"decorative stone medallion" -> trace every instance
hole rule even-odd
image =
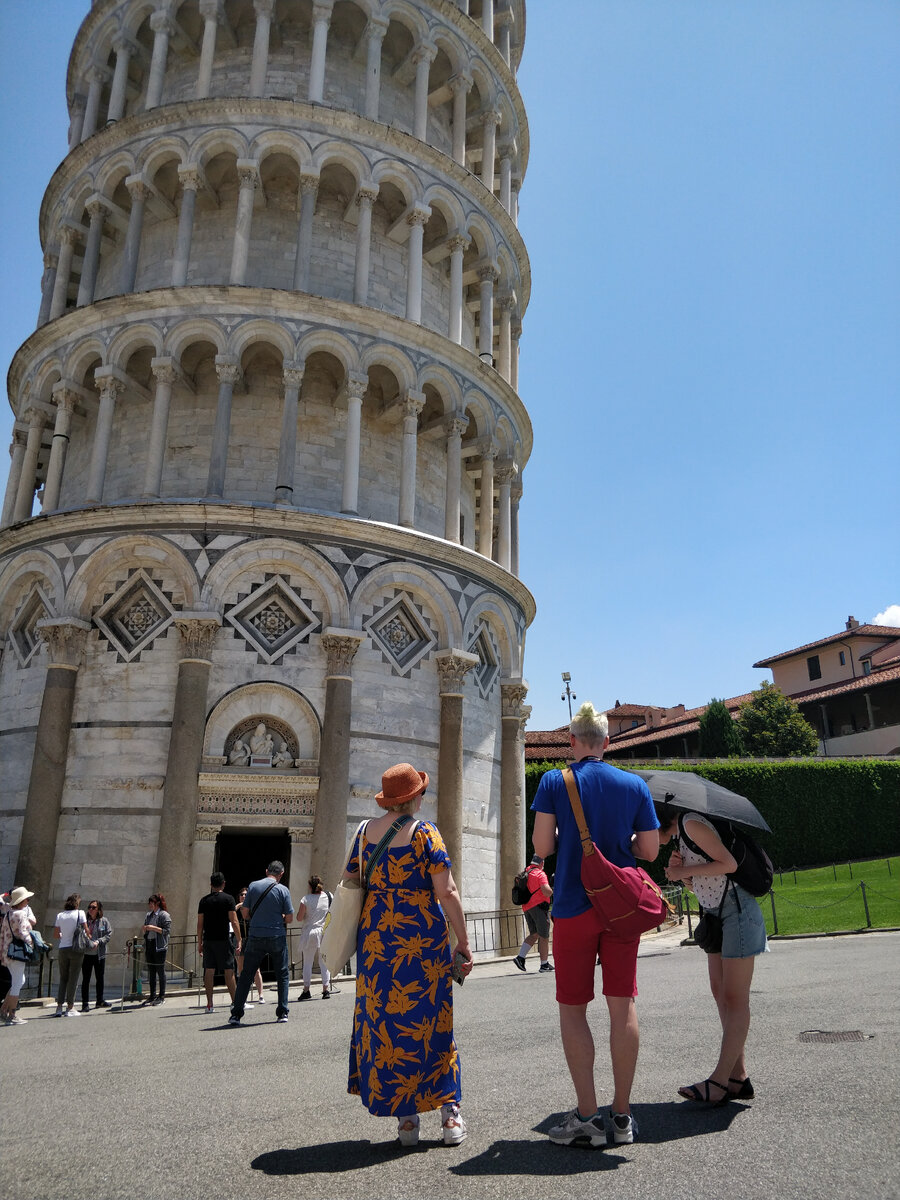
[[[397,593],[394,599],[377,611],[363,626],[396,674],[407,675],[437,644],[437,639],[431,631],[424,616],[408,595]]]
[[[161,583],[152,579],[142,567],[131,572],[125,582],[104,599],[102,606],[94,613],[93,620],[103,636],[116,651],[121,662],[139,661],[139,655],[171,625],[175,610],[170,594],[163,591]]]
[[[227,611],[225,617],[252,650],[256,651],[261,661],[270,665],[277,662],[283,655],[308,637],[320,623],[319,619],[287,579],[281,576],[272,576],[264,583],[239,599],[237,603]]]
[[[48,599],[40,587],[35,583],[14,617],[10,630],[10,637],[14,651],[21,666],[26,666],[40,647],[41,639],[36,628],[38,621],[53,617]]]
[[[486,624],[480,624],[468,648],[469,652],[476,655],[480,661],[474,672],[474,676],[479,693],[484,700],[488,697],[500,673],[499,660],[499,653],[490,630]]]

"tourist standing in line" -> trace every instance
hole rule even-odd
[[[303,897],[297,912],[298,920],[304,923],[301,932],[300,948],[302,955],[302,970],[303,988],[299,1000],[311,1000],[310,988],[312,975],[313,961],[320,949],[325,922],[330,908],[331,898],[318,875],[314,875],[309,878],[309,893]],[[323,991],[322,999],[330,998],[330,976],[327,966],[320,958],[320,967]]]
[[[235,993],[235,950],[240,949],[241,935],[236,913],[234,897],[224,891],[225,875],[217,870],[210,877],[211,892],[199,901],[197,921],[197,941],[204,972],[204,984],[207,1000],[206,1013],[214,1012],[213,996],[215,975],[219,973],[223,974],[229,994],[233,1000]]]
[[[248,922],[248,934],[244,950],[244,965],[237,983],[228,1025],[237,1027],[241,1025],[246,1000],[255,975],[263,960],[268,956],[277,974],[277,994],[276,1021],[285,1024],[288,1020],[289,963],[287,941],[287,926],[295,919],[289,889],[280,882],[284,874],[284,864],[274,859],[267,868],[265,877],[250,884],[242,911]]]
[[[236,911],[239,927],[239,942],[236,952],[236,961],[237,965],[236,978],[240,977],[244,963],[244,948],[246,944],[248,933],[248,923],[243,914],[243,907],[248,888],[244,886],[239,891],[236,902]],[[265,1004],[263,977],[260,969],[256,970],[253,983],[257,990],[257,1003]],[[253,1004],[247,1000],[244,1005],[245,1009],[253,1008]]]
[[[90,944],[84,955],[82,966],[82,1012],[89,1012],[89,1002],[90,980],[92,972],[95,976],[95,1008],[108,1008],[109,1004],[104,998],[105,959],[112,931],[109,921],[104,917],[102,902],[93,899],[87,906],[87,932]]]
[[[535,852],[542,857],[558,852],[554,884],[553,922],[556,989],[564,1054],[576,1092],[577,1105],[562,1124],[549,1129],[549,1138],[558,1144],[600,1147],[607,1143],[605,1123],[597,1105],[594,1075],[595,1045],[587,1018],[587,1006],[594,998],[595,967],[599,956],[603,991],[609,1015],[614,1100],[609,1114],[614,1144],[628,1144],[634,1140],[635,1123],[631,1115],[630,1095],[638,1057],[639,1035],[635,998],[637,994],[636,970],[639,938],[621,939],[606,931],[581,882],[582,843],[561,770],[555,769],[543,774],[532,807],[535,813],[533,840]],[[607,717],[588,703],[583,704],[569,726],[573,758],[572,769],[592,839],[610,862],[622,867],[634,867],[636,856],[652,862],[659,853],[658,822],[648,787],[638,776],[601,762],[609,742]]]
[[[59,941],[57,960],[58,964],[59,978],[57,993],[57,1009],[53,1015],[58,1017],[79,1015],[75,1005],[75,996],[79,974],[85,952],[77,946],[79,928],[86,927],[87,920],[86,915],[80,908],[81,898],[76,892],[67,897],[63,911],[57,914],[54,930],[54,935]]]
[[[16,1012],[25,976],[25,962],[8,958],[8,952],[13,936],[27,942],[31,941],[31,930],[36,926],[36,918],[27,901],[35,894],[21,886],[16,888],[7,896],[0,898],[0,961],[10,975],[10,986],[3,998],[0,1008],[0,1017],[6,1026],[18,1026],[26,1023]]]
[[[161,1005],[165,999],[166,983],[165,964],[171,929],[171,917],[168,912],[165,897],[159,893],[153,893],[148,900],[149,908],[142,927],[145,947],[145,960],[147,965],[150,996],[145,1003],[156,1006]]]

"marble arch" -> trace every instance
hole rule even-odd
[[[261,680],[237,686],[223,696],[212,708],[206,722],[203,746],[203,757],[219,757],[224,755],[226,739],[235,726],[242,721],[258,715],[262,721],[267,715],[285,722],[297,736],[301,759],[318,760],[320,751],[321,721],[314,707],[300,691],[275,680]]]
[[[173,593],[173,602],[176,608],[192,611],[199,609],[199,583],[196,573],[180,549],[164,538],[155,536],[130,535],[110,539],[92,553],[76,572],[67,590],[66,601],[67,610],[84,620],[90,620],[93,611],[102,597],[102,590],[112,576],[121,573],[125,564],[130,567],[144,567],[151,572],[169,571],[180,593]]]
[[[461,645],[462,627],[458,611],[445,585],[430,571],[413,563],[400,563],[391,561],[374,568],[357,587],[351,598],[351,611],[355,627],[362,621],[364,609],[376,601],[384,591],[393,588],[408,591],[428,613],[438,630],[439,648],[457,648]]]

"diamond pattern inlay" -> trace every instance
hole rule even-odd
[[[238,603],[226,612],[226,619],[246,642],[249,648],[257,652],[264,661],[271,664],[312,632],[320,623],[319,619],[285,577],[272,576],[248,594],[239,598]]]
[[[36,628],[38,621],[49,618],[53,615],[46,598],[39,586],[35,584],[24,601],[14,619],[10,631],[11,639],[17,658],[22,666],[26,666],[40,647],[40,637]]]
[[[479,664],[473,672],[480,695],[486,699],[490,693],[500,672],[499,663],[499,656],[489,631],[485,625],[481,625],[469,646],[469,652],[477,655],[479,659]]]
[[[94,623],[124,661],[132,661],[170,626],[175,610],[169,595],[142,568],[132,572],[122,585],[109,595],[94,616]]]
[[[372,616],[364,627],[389,663],[403,675],[419,662],[437,644],[436,639],[408,597],[400,595]]]

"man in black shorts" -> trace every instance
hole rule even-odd
[[[206,1013],[214,1012],[213,997],[214,978],[217,972],[224,974],[225,982],[233,1001],[235,992],[235,953],[240,950],[240,930],[236,914],[234,897],[224,891],[225,877],[221,872],[214,872],[210,877],[211,892],[200,900],[198,909],[197,928],[198,951],[202,956],[202,963],[204,970],[204,983],[207,999]]]

